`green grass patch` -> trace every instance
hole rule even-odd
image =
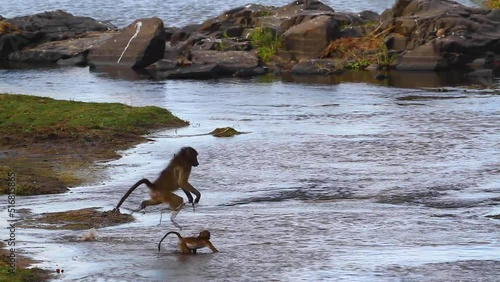
[[[38,268],[28,269],[16,269],[14,273],[9,273],[9,267],[5,262],[0,262],[0,282],[35,282],[48,281],[48,276],[47,272]]]
[[[253,31],[249,36],[249,38],[252,44],[257,51],[257,55],[263,63],[268,63],[271,59],[277,52],[282,45],[281,39],[269,29],[264,28],[260,27],[256,27]]]
[[[89,103],[72,101],[56,100],[50,98],[22,95],[0,94],[0,104],[2,108],[0,115],[0,132],[5,136],[12,134],[30,135],[37,134],[52,134],[70,136],[77,135],[81,132],[96,131],[108,131],[118,134],[130,133],[137,134],[144,134],[152,129],[164,127],[188,125],[186,122],[172,115],[168,110],[154,106],[140,107],[134,107],[118,103]]]
[[[6,244],[0,241],[0,282],[39,282],[48,281],[49,276],[49,272],[47,270],[43,270],[39,268],[25,268],[30,264],[30,260],[23,257],[18,252],[14,253],[16,254],[15,268],[12,273],[9,256],[11,255],[10,250],[10,246],[6,246]]]

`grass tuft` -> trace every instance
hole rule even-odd
[[[347,61],[346,68],[349,69],[363,69],[373,63],[377,63],[381,65],[389,65],[393,59],[389,56],[387,48],[383,41],[383,37],[392,27],[379,32],[378,27],[373,29],[373,31],[363,37],[348,38],[346,37],[340,38],[331,42],[323,52],[322,57],[324,58],[328,57],[342,59]],[[370,52],[374,50],[377,52]]]
[[[249,36],[253,46],[257,49],[257,55],[263,63],[268,63],[275,54],[277,53],[278,49],[282,47],[282,42],[280,38],[269,29],[264,28],[260,27],[256,27],[253,31]]]

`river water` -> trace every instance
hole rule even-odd
[[[97,20],[109,21],[119,27],[123,27],[131,23],[136,19],[146,17],[158,17],[164,21],[165,26],[180,26],[201,22],[210,17],[216,16],[226,10],[252,3],[278,7],[293,2],[289,0],[235,0],[231,1],[211,0],[191,0],[181,1],[147,0],[136,1],[128,0],[97,0],[85,1],[63,0],[24,0],[22,6],[16,1],[1,0],[0,15],[7,18],[32,14],[51,10],[62,9],[75,15],[92,17]],[[340,1],[326,0],[322,2],[339,11],[360,12],[364,10],[369,10],[380,13],[385,9],[393,6],[395,0],[379,0],[375,1],[361,0]],[[474,6],[472,1],[466,0],[456,1],[469,6]]]
[[[204,228],[211,231],[213,244],[221,251],[217,255],[203,249],[198,256],[181,256],[175,252],[177,239],[168,237],[158,254],[157,243],[166,232],[176,230],[165,211],[161,225],[159,207],[148,208],[145,214],[136,213],[134,223],[98,229],[96,242],[80,242],[83,231],[30,229],[16,229],[17,250],[40,261],[35,265],[49,269],[63,268],[65,273],[56,275],[55,281],[497,281],[500,270],[500,221],[485,216],[500,214],[500,96],[497,90],[467,90],[460,85],[462,81],[453,75],[445,79],[438,75],[395,76],[386,83],[353,82],[356,78],[340,81],[330,78],[272,78],[164,81],[137,80],[123,74],[94,73],[85,68],[20,69],[0,70],[0,92],[20,93],[81,101],[120,102],[132,105],[154,105],[166,108],[192,124],[187,128],[157,132],[148,137],[152,140],[122,152],[122,159],[95,164],[105,169],[106,175],[95,184],[76,188],[65,194],[17,198],[17,209],[26,208],[36,214],[92,207],[110,210],[132,183],[143,177],[154,178],[181,146],[192,146],[198,150],[200,165],[192,170],[191,183],[202,192],[202,199],[195,212],[186,207],[178,216],[176,221],[184,227],[182,235],[194,235]],[[230,138],[185,135],[205,133],[225,125],[247,133]],[[147,191],[141,187],[123,204],[122,213],[137,207]],[[47,1],[67,10],[80,9],[84,2]],[[350,1],[337,4],[356,10],[368,9],[368,1]],[[97,7],[112,1],[94,1],[85,8],[86,12],[105,13]],[[0,215],[3,223],[7,218],[7,211],[2,204]],[[446,93],[425,87],[446,87]],[[136,11],[129,11],[123,16],[132,18]],[[208,1],[185,1],[200,3],[210,6]],[[114,17],[109,9],[104,18]],[[2,238],[7,238],[6,229],[2,228]],[[422,88],[413,88],[415,79]],[[171,4],[161,2],[157,9]],[[15,14],[25,13],[20,7]],[[500,85],[498,78],[492,83]]]

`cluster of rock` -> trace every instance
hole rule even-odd
[[[138,19],[128,26],[120,30],[109,24],[98,22],[90,18],[74,16],[62,11],[47,12],[30,16],[5,19],[1,23],[14,26],[19,31],[0,34],[0,61],[89,66],[93,68],[108,67],[123,67],[146,72],[159,79],[172,78],[208,78],[218,76],[251,76],[265,73],[270,68],[279,71],[289,71],[299,74],[335,74],[346,65],[333,58],[324,57],[324,51],[332,41],[340,38],[365,36],[375,29],[384,30],[384,42],[389,53],[396,58],[393,68],[404,70],[439,70],[479,64],[483,68],[499,68],[500,42],[500,10],[494,10],[466,7],[453,1],[413,0],[400,0],[380,15],[370,11],[355,13],[337,12],[332,8],[316,0],[300,0],[281,7],[264,6],[252,4],[230,10],[200,23],[179,28],[165,27],[162,20],[157,18]],[[283,44],[270,62],[263,62],[257,54],[255,42],[251,41],[249,36],[258,29],[270,32]]]

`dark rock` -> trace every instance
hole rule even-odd
[[[43,39],[43,33],[39,32],[25,32],[23,33],[15,33],[0,35],[0,61],[4,61],[8,60],[10,54],[21,50],[26,47],[38,42]]]
[[[55,10],[57,11],[52,11],[35,14],[34,15],[11,18],[6,20],[5,21],[14,25],[21,30],[31,32],[43,32],[45,36],[45,39],[52,40],[58,40],[70,38],[88,31],[105,31],[117,28],[109,24],[102,23],[88,17],[74,16],[71,14],[61,10]]]
[[[366,10],[357,14],[357,16],[358,16],[365,21],[371,22],[378,21],[380,16],[378,13],[372,11]]]
[[[130,25],[122,30],[116,35],[109,39],[102,42],[97,46],[91,48],[88,57],[89,64],[93,67],[104,65],[118,65],[135,69],[141,69],[163,58],[165,50],[165,33],[162,20],[156,18],[149,18],[145,19],[139,19],[135,21]]]
[[[286,50],[290,51],[294,56],[295,60],[299,60],[303,58],[314,58],[319,57],[331,41],[340,37],[340,33],[339,26],[336,20],[329,16],[320,16],[301,23],[292,27],[285,32],[282,37]]]
[[[210,50],[223,51],[248,51],[252,49],[252,45],[250,41],[246,40],[239,40],[236,38],[227,38],[215,39],[211,37],[203,39],[192,46],[191,51],[200,51],[204,50],[206,51]]]
[[[67,60],[64,62],[60,62],[60,64],[85,66],[88,51],[92,46],[112,37],[116,33],[112,31],[107,32],[96,32],[86,33],[80,38],[76,38],[64,40],[47,42],[43,43],[31,48],[27,48],[14,52],[9,55],[9,60],[15,62],[19,62],[37,64],[52,64],[57,62],[60,60]],[[74,57],[77,57],[75,59],[69,60]]]
[[[175,45],[180,42],[183,41],[187,40],[191,35],[193,33],[198,31],[202,25],[198,24],[192,24],[179,29],[174,32],[171,37],[170,42],[172,46]]]
[[[147,68],[148,72],[156,79],[199,79],[212,78],[226,76],[253,76],[265,73],[265,70],[258,65],[258,59],[254,53],[241,51],[192,51],[190,56],[191,61],[167,60],[164,59],[159,61]]]
[[[430,71],[446,69],[448,65],[447,61],[442,57],[436,45],[431,43],[415,48],[414,50],[408,51],[401,56],[401,62],[397,65],[396,70],[414,71]]]
[[[274,16],[281,18],[290,18],[295,16],[307,10],[312,11],[317,11],[334,12],[334,9],[326,5],[319,1],[315,0],[310,0],[308,5],[303,5],[303,1],[297,0],[299,1],[294,1],[286,5],[275,10]]]
[[[298,63],[293,66],[291,71],[293,74],[306,75],[325,75],[336,74],[340,72],[336,67],[336,61],[328,59],[311,59],[309,60],[302,60]]]
[[[193,64],[206,64],[210,65],[213,64],[217,64],[219,68],[218,69],[220,75],[232,75],[238,72],[242,72],[242,73],[246,70],[252,70],[258,67],[258,63],[259,61],[257,57],[253,52],[237,51],[192,51],[192,59]]]
[[[208,64],[204,65],[193,65],[182,67],[178,67],[174,69],[161,72],[157,72],[153,74],[153,77],[160,80],[161,79],[208,79],[217,77],[218,69],[219,68],[217,64]]]
[[[64,66],[86,66],[87,64],[87,60],[88,50],[85,51],[80,53],[75,56],[68,58],[62,58],[56,61],[58,62],[55,62],[59,65]]]
[[[385,26],[395,23],[394,32],[406,38],[406,50],[415,49],[425,45],[432,45],[434,49],[432,57],[444,59],[446,64],[439,62],[437,68],[457,66],[462,66],[477,58],[482,57],[488,52],[500,53],[500,21],[494,20],[498,17],[494,11],[483,9],[467,7],[453,1],[411,0],[398,0],[390,12],[384,12],[381,18]]]
[[[358,26],[351,26],[344,28],[341,32],[340,37],[351,37],[349,38],[362,37],[366,35],[366,34],[365,30],[362,27]]]
[[[165,27],[164,32],[165,30],[165,40],[171,40],[172,36],[179,28],[175,27]]]
[[[385,37],[384,42],[386,46],[388,49],[397,50],[404,50],[406,49],[406,45],[407,39],[406,37],[400,34],[395,33],[391,33]]]

